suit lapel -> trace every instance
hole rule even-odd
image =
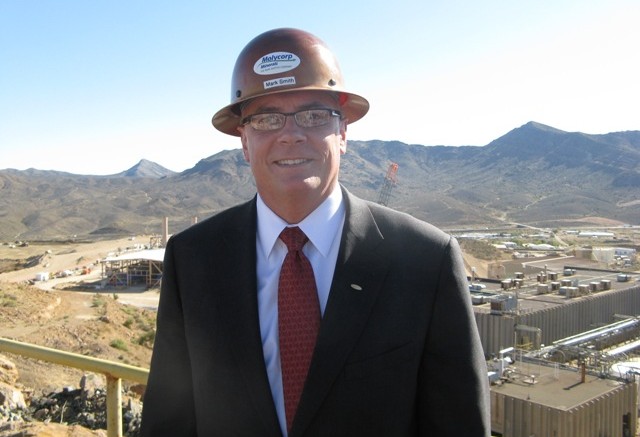
[[[341,245],[327,305],[320,330],[308,377],[290,437],[302,434],[316,413],[334,381],[340,374],[348,357],[365,325],[382,286],[383,280],[386,275],[387,267],[381,248],[384,240],[367,205],[361,200],[350,195],[347,191],[343,189],[346,205],[346,216]]]
[[[219,264],[226,274],[217,276],[227,278],[228,282],[221,284],[222,293],[218,302],[219,308],[217,313],[226,319],[218,325],[228,328],[227,337],[247,392],[256,412],[268,431],[263,435],[281,435],[280,428],[266,372],[258,317],[256,267],[256,204],[255,199],[241,210],[241,216],[237,217],[229,231],[225,236],[225,246],[223,250],[225,261]]]

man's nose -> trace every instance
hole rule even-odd
[[[293,115],[286,117],[284,125],[281,129],[279,133],[281,138],[285,140],[290,141],[298,142],[304,140],[306,137],[307,129],[299,126],[296,121]]]

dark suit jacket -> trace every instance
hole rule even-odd
[[[488,436],[490,428],[487,372],[473,314],[460,250],[455,240],[432,226],[401,213],[359,199],[345,191],[346,220],[333,281],[309,373],[290,436]],[[266,372],[258,320],[256,266],[256,199],[203,221],[172,237],[167,245],[153,356],[143,412],[143,435],[151,437],[170,436],[281,436]]]

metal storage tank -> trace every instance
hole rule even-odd
[[[538,294],[546,294],[550,292],[551,292],[551,284],[545,283],[541,283],[537,285],[537,290]]]

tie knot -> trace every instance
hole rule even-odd
[[[287,227],[280,233],[280,239],[284,242],[287,247],[289,251],[300,251],[304,245],[308,240],[308,238],[304,232],[298,227]]]

